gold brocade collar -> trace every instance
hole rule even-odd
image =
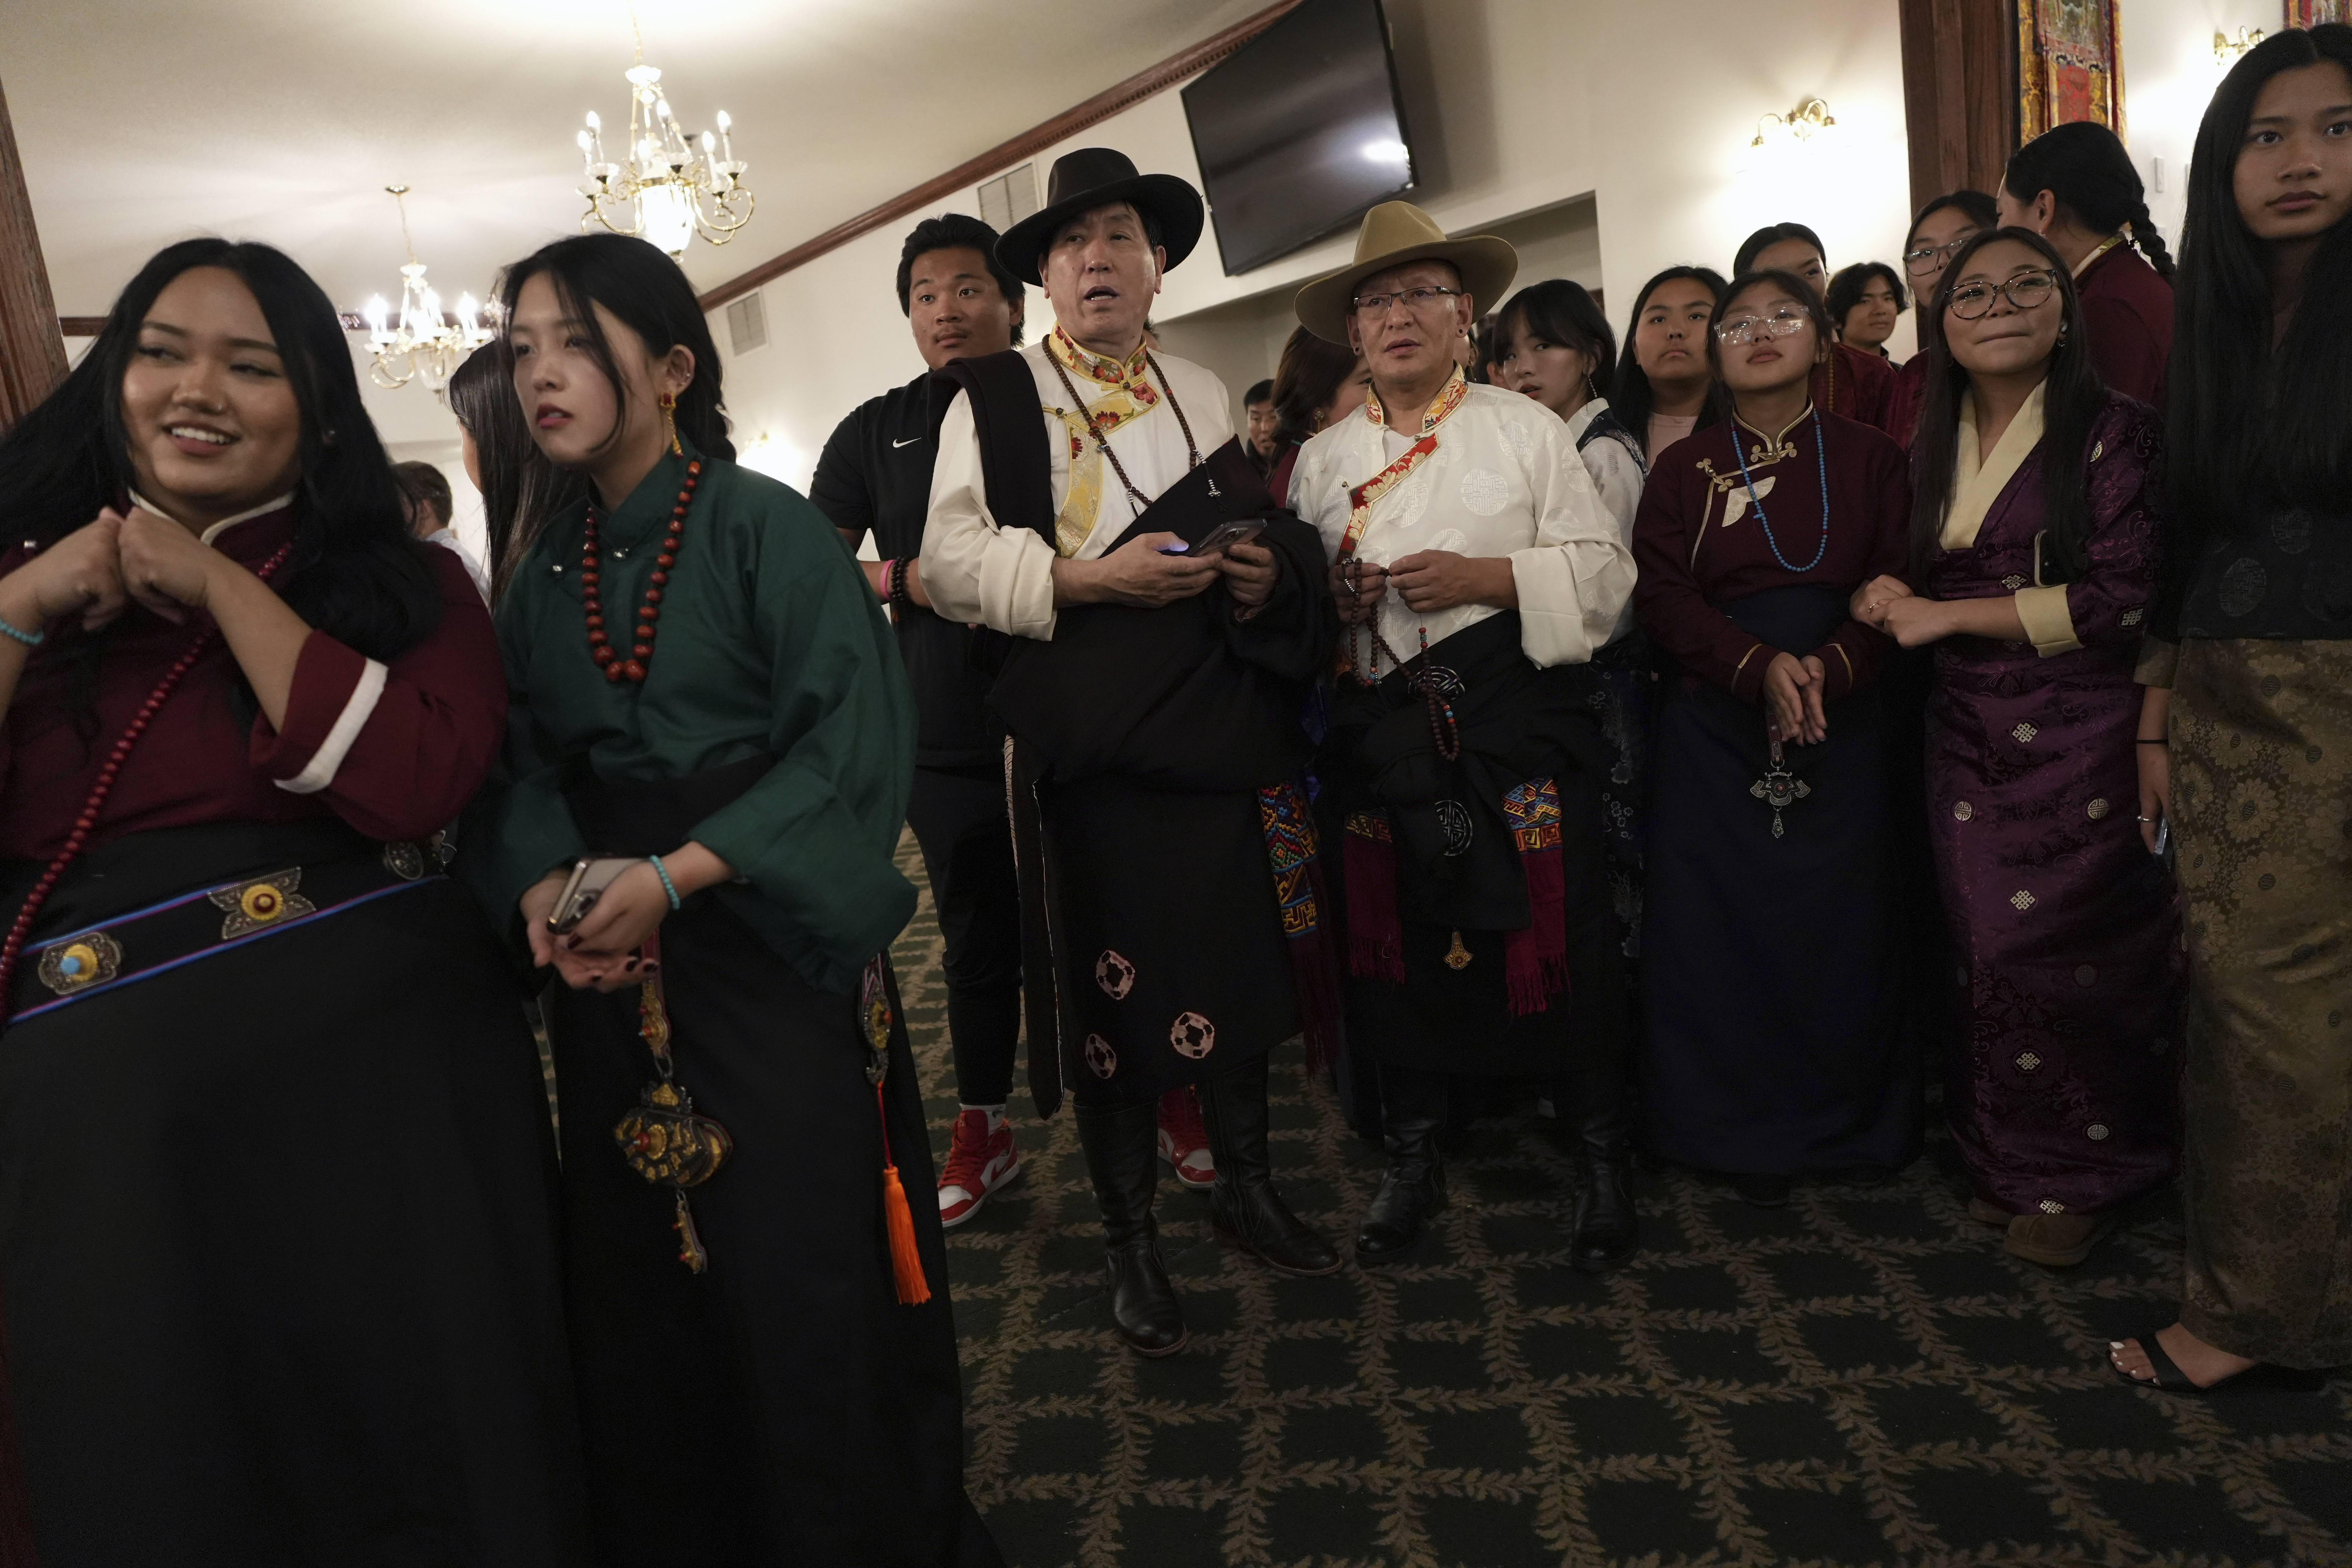
[[[2071,269],[2071,277],[2078,281],[2090,268],[2112,251],[2126,242],[2126,237],[2125,231],[2119,230],[2103,241]]]
[[[1465,400],[1467,384],[1461,368],[1456,364],[1445,384],[1423,411],[1417,435],[1426,436],[1445,420]],[[1366,416],[1374,429],[1386,429],[1384,408],[1376,391],[1369,391],[1365,406]]]
[[[1134,353],[1123,362],[1097,354],[1077,344],[1058,323],[1046,340],[1046,350],[1067,368],[1100,384],[1111,387],[1148,385],[1146,347],[1139,343]]]
[[[1765,444],[1763,450],[1767,458],[1794,449],[1788,438],[1791,432],[1814,416],[1814,405],[1809,400],[1802,409],[1777,434],[1768,433],[1738,415],[1735,408],[1733,418],[1735,439],[1738,430],[1744,429],[1761,438]]]

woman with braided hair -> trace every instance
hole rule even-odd
[[[2149,215],[2138,173],[2119,138],[2103,123],[2080,121],[2059,125],[2024,146],[2011,158],[1996,201],[1999,223],[2032,230],[2050,241],[2070,268],[2084,320],[2093,365],[2109,388],[2160,408],[2173,333],[2172,258]]]

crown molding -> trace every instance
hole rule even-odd
[[[973,185],[1084,130],[1150,98],[1227,58],[1293,9],[1300,0],[1279,2],[1165,59],[917,187],[862,213],[703,293],[698,301],[706,312],[714,310],[875,229],[931,205],[954,191]]]

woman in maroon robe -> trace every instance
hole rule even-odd
[[[1932,198],[1915,216],[1901,256],[1916,306],[1914,321],[1918,350],[1896,371],[1886,432],[1906,448],[1910,446],[1926,395],[1935,324],[1928,311],[1953,254],[1979,231],[1999,226],[1995,199],[1983,192],[1963,188]]]
[[[1636,606],[1641,626],[1675,664],[1656,724],[1642,947],[1643,1098],[1657,1153],[1729,1176],[1748,1202],[1777,1206],[1799,1173],[1880,1180],[1917,1153],[1921,1089],[1915,1056],[1903,1048],[1890,799],[1876,678],[1894,645],[1847,613],[1853,588],[1902,566],[1907,502],[1902,451],[1880,432],[1815,406],[1807,382],[1832,333],[1821,299],[1793,274],[1768,271],[1735,280],[1714,312],[1712,359],[1731,396],[1734,417],[1669,447],[1653,471],[1635,518]]]
[[[0,503],[12,525],[0,573],[0,919],[13,921],[0,962],[0,1274],[8,1373],[0,1408],[0,1563],[96,1568],[129,1563],[578,1563],[587,1555],[552,1217],[553,1163],[543,1083],[516,984],[472,899],[441,874],[440,835],[487,773],[505,725],[506,684],[488,616],[457,554],[406,538],[404,511],[331,302],[289,258],[265,247],[200,239],[166,248],[131,282],[79,369],[0,442]]]
[[[1813,364],[1808,386],[1812,402],[1823,410],[1895,435],[1896,373],[1882,354],[1840,342],[1831,342]],[[1757,230],[1739,247],[1733,271],[1741,276],[1756,270],[1784,270],[1801,279],[1816,296],[1826,298],[1829,276],[1823,247],[1816,232],[1801,223],[1783,222]]]
[[[2137,170],[2115,132],[2093,121],[2061,124],[2018,150],[2008,164],[1997,202],[2000,223],[2032,229],[2048,240],[2073,276],[2092,364],[2108,388],[2161,408],[2173,332],[2172,258],[2148,212]]]
[[[1982,234],[1957,255],[1935,301],[1938,347],[1915,450],[1912,589],[1890,577],[1855,595],[1856,613],[1907,647],[1936,647],[1927,732],[1929,824],[1961,984],[1959,1042],[1948,1057],[1945,1108],[1974,1192],[1972,1215],[2006,1227],[2009,1252],[2053,1268],[2078,1264],[2112,1226],[2116,1208],[2171,1179],[2179,1141],[2176,1101],[2183,972],[2176,903],[2161,864],[2137,832],[2137,728],[2143,695],[2133,672],[2158,565],[2161,431],[2151,410],[2099,385],[2077,300],[2057,251],[2029,230]]]

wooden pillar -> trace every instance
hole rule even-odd
[[[0,91],[0,428],[5,428],[43,400],[66,375],[68,368],[28,193],[6,108],[5,91]]]
[[[2016,0],[1898,0],[1913,210],[1936,195],[1960,187],[1995,193],[2008,159],[2017,147]]]

